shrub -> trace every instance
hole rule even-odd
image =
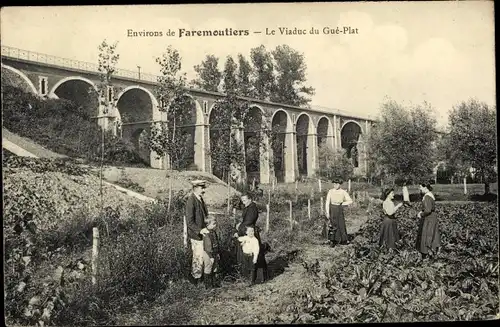
[[[321,178],[331,179],[337,177],[343,178],[345,181],[353,176],[354,168],[351,161],[347,157],[342,151],[336,151],[332,149],[325,144],[322,144],[319,149],[318,154],[319,152],[319,168],[317,173]]]
[[[4,127],[20,136],[29,138],[35,142],[55,152],[72,157],[80,157],[92,162],[100,162],[101,156],[101,129],[86,110],[70,101],[59,99],[40,99],[15,87],[7,85],[2,85],[2,110]],[[104,155],[105,163],[112,164],[129,164],[144,165],[148,164],[140,156],[131,143],[113,135],[108,131],[105,136]]]

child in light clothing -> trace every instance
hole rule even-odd
[[[257,262],[259,258],[260,248],[259,240],[255,236],[255,232],[254,228],[249,226],[245,229],[247,231],[245,236],[238,237],[238,241],[240,242],[243,254],[243,265],[242,269],[246,272],[250,273],[250,285],[254,284],[256,280],[258,265],[257,267]]]

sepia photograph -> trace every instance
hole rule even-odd
[[[7,326],[82,326],[400,323],[413,322],[484,321],[500,319],[497,130],[494,1],[388,1],[384,2],[321,2],[1,7],[1,65],[4,318]]]

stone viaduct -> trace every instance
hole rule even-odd
[[[88,110],[91,116],[104,128],[111,128],[122,137],[131,141],[151,167],[161,169],[167,168],[165,158],[160,158],[142,143],[145,135],[149,133],[152,123],[165,121],[166,117],[158,109],[158,100],[154,94],[157,76],[124,70],[116,70],[114,77],[113,88],[108,89],[106,96],[115,103],[114,109],[106,113],[100,104],[97,88],[99,77],[97,65],[4,46],[2,46],[2,74],[9,74],[12,78],[16,78],[25,89],[41,97],[69,99]],[[264,124],[267,116],[274,130],[278,131],[279,146],[261,148],[258,164],[251,168],[247,166],[240,178],[255,179],[266,185],[275,177],[278,182],[293,182],[300,176],[313,177],[318,167],[318,148],[320,143],[324,142],[333,149],[345,149],[355,165],[355,174],[365,175],[367,167],[365,156],[366,148],[364,137],[375,120],[367,116],[361,117],[337,110],[325,108],[304,108],[254,99],[244,98],[251,103],[251,114]],[[210,158],[210,146],[212,110],[216,101],[225,95],[219,93],[193,89],[187,89],[185,94],[192,99],[192,119],[183,126],[189,136],[186,141],[186,149],[191,155],[191,168],[216,174]],[[245,141],[245,145],[256,131],[243,123],[236,136]],[[358,152],[353,151],[351,156],[353,145]]]

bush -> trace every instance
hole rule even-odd
[[[50,99],[42,100],[15,87],[7,85],[2,85],[2,110],[4,127],[12,132],[28,138],[41,145],[55,152],[69,156],[83,158],[91,162],[101,162],[101,129],[86,110],[70,101],[58,99]],[[105,164],[124,164],[147,165],[131,143],[114,136],[108,131],[105,135],[104,156]]]
[[[319,152],[319,168],[317,174],[321,177],[330,180],[333,178],[338,177],[342,178],[346,180],[352,177],[354,172],[354,168],[351,162],[347,157],[342,151],[336,151],[332,149],[325,144],[322,144],[319,149],[318,154]]]

